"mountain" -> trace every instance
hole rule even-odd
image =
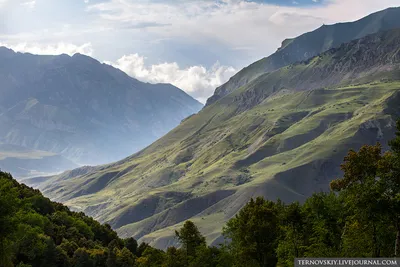
[[[208,99],[207,104],[208,105],[216,101],[222,97],[237,89],[263,74],[269,72],[276,70],[284,66],[313,57],[332,48],[337,47],[342,44],[380,31],[388,30],[400,27],[400,7],[395,8],[390,8],[370,15],[355,22],[341,23],[330,25],[325,25],[311,32],[306,33],[292,39],[287,39],[283,41],[281,47],[273,54],[256,62],[245,68],[232,77],[229,81],[216,89],[214,95]]]
[[[203,106],[180,89],[169,84],[155,84],[143,83],[130,77],[121,71],[87,56],[76,54],[72,57],[67,55],[51,56],[42,56],[18,53],[3,47],[0,51],[0,143],[23,147],[27,149],[51,152],[79,164],[100,164],[121,159],[143,148],[175,127],[185,118],[199,111]]]
[[[202,109],[199,113],[183,121],[180,125],[145,149],[123,160],[108,165],[81,168],[42,180],[37,186],[45,195],[92,216],[102,222],[107,222],[123,237],[132,236],[160,248],[165,248],[177,242],[171,233],[189,218],[198,225],[210,243],[218,243],[221,239],[221,227],[243,207],[251,197],[260,196],[273,200],[279,198],[286,202],[303,201],[314,192],[328,190],[330,181],[341,176],[340,165],[349,148],[358,149],[361,145],[381,142],[387,149],[387,141],[394,137],[396,118],[400,117],[400,28],[367,36],[332,49],[308,60],[296,63],[262,75],[237,90]]]
[[[32,150],[25,147],[0,143],[0,170],[6,170],[12,173],[20,179],[41,175],[47,175],[61,172],[69,169],[73,169],[80,166],[60,155],[45,151]]]

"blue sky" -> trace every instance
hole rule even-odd
[[[399,0],[255,0],[71,0],[0,0],[0,45],[6,46],[18,51],[39,54],[55,54],[66,53],[71,55],[77,52],[95,57],[99,61],[114,65],[137,79],[148,82],[169,82],[181,88],[196,98],[203,102],[213,93],[214,89],[242,68],[251,63],[274,52],[285,38],[294,37],[319,27],[324,23],[329,24],[346,21],[354,21],[373,12],[399,4]]]

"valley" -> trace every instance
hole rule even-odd
[[[53,56],[18,53],[0,46],[0,78],[2,82],[0,90],[0,144],[8,145],[8,148],[22,148],[14,152],[21,154],[22,150],[43,151],[55,156],[52,160],[38,158],[35,163],[37,170],[31,169],[30,165],[11,155],[1,161],[0,167],[13,173],[18,178],[31,175],[31,170],[47,174],[51,170],[63,171],[84,165],[93,165],[107,163],[118,160],[143,148],[162,136],[172,129],[187,117],[198,112],[203,105],[178,88],[169,84],[154,84],[144,83],[130,77],[121,71],[87,56],[79,54],[72,56],[65,55]],[[0,146],[0,153],[5,156],[10,150],[3,150]],[[28,151],[25,157],[30,157]],[[21,171],[28,166],[27,171]],[[70,161],[69,165],[64,162]]]
[[[16,3],[0,0],[0,13],[5,21],[0,26],[0,59],[0,267],[238,267],[293,267],[295,259],[301,257],[398,257],[400,252],[400,7],[388,7],[396,1],[379,2],[333,1],[229,1],[81,1],[77,4],[43,5],[46,0]],[[62,6],[62,12],[51,19],[48,11],[57,9]]]
[[[230,219],[253,197],[261,196],[271,200],[280,199],[286,203],[304,200],[315,192],[328,191],[330,182],[341,175],[340,165],[349,148],[358,149],[363,145],[379,142],[386,148],[388,141],[394,137],[396,121],[400,114],[398,106],[400,85],[399,81],[400,59],[398,45],[400,41],[400,31],[396,29],[367,36],[332,49],[308,60],[293,64],[262,75],[212,104],[208,105],[197,114],[185,120],[168,134],[134,155],[117,162],[91,168],[79,169],[52,177],[47,181],[39,184],[38,188],[51,199],[65,203],[74,210],[82,211],[100,221],[109,223],[123,237],[133,237],[159,248],[165,248],[174,244],[173,229],[180,227],[185,220],[193,220],[204,234],[210,244],[218,244],[221,240],[221,226]]]

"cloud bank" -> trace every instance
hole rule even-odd
[[[156,83],[169,83],[174,85],[183,90],[199,101],[205,103],[208,97],[213,94],[215,88],[221,85],[238,71],[231,66],[224,66],[217,62],[209,68],[199,65],[192,66],[184,68],[180,67],[177,62],[166,62],[152,65],[146,64],[146,58],[137,54],[130,55],[125,55],[114,62],[104,61],[104,63],[111,65],[125,72],[130,76],[143,82]],[[71,56],[77,53],[92,56],[95,51],[90,43],[86,43],[81,45],[77,45],[69,43],[61,43],[45,45],[37,44],[20,43],[13,45],[6,44],[0,42],[0,46],[5,46],[17,52],[23,52],[42,55],[52,55],[67,54]]]
[[[176,62],[168,63],[164,63],[147,66],[144,57],[137,54],[133,54],[123,56],[115,62],[104,62],[120,69],[129,75],[141,81],[153,83],[170,83],[180,88],[204,104],[208,97],[213,93],[215,88],[226,82],[232,76],[238,71],[234,68],[229,66],[223,66],[217,61],[209,70],[203,66],[191,66],[187,68],[181,68]]]
[[[86,43],[81,45],[77,45],[70,43],[64,43],[62,42],[54,44],[50,44],[46,45],[38,43],[26,43],[8,44],[0,42],[0,46],[4,46],[9,48],[17,52],[21,52],[42,55],[54,55],[67,54],[71,56],[78,53],[90,56],[94,55],[93,54],[93,49],[91,43]]]
[[[274,52],[284,39],[295,37],[305,32],[313,30],[324,24],[356,20],[371,13],[392,6],[399,6],[399,0],[309,0],[309,4],[304,5],[304,0],[293,6],[274,4],[259,0],[174,0],[101,0],[61,1],[57,3],[53,0],[0,0],[0,43],[17,51],[38,54],[70,54],[79,53],[96,57],[99,61],[106,62],[145,82],[164,82],[176,85],[203,102],[212,94],[215,88],[223,83],[243,67]]]

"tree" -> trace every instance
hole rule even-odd
[[[183,251],[174,247],[170,247],[167,249],[165,262],[163,263],[163,267],[186,267],[187,265],[186,253]]]
[[[387,185],[387,161],[383,155],[381,145],[372,146],[368,145],[364,146],[357,152],[350,150],[341,167],[344,173],[344,177],[331,182],[331,189],[340,192],[345,200],[345,207],[352,211],[353,216],[349,218],[348,225],[352,225],[354,231],[356,226],[363,232],[367,231],[370,232],[371,239],[363,242],[365,244],[370,242],[372,251],[368,254],[358,255],[356,256],[368,256],[377,257],[381,256],[385,241],[385,237],[384,233],[387,229],[387,225],[384,221],[387,216],[390,209],[388,202],[385,196],[385,192],[391,189]],[[349,232],[344,233],[344,237],[348,236]],[[367,252],[363,247],[360,252]],[[360,241],[356,243],[360,246]]]
[[[394,252],[394,256],[400,256],[400,120],[397,121],[397,129],[396,136],[389,144],[391,148],[391,153],[385,153],[383,164],[381,165],[381,169],[384,174],[382,177],[385,182],[385,196],[390,210],[389,215],[394,224],[396,231],[396,236]]]
[[[64,238],[59,246],[62,250],[66,252],[69,257],[73,257],[74,253],[79,247],[74,241],[70,241]]]
[[[144,252],[149,246],[150,245],[144,242],[142,242],[139,246],[137,250],[136,256],[139,258],[140,257],[141,257]]]
[[[88,252],[83,248],[80,248],[75,251],[73,259],[74,265],[74,267],[89,267],[93,266],[93,262],[91,260]]]
[[[232,262],[227,260],[225,253],[224,255],[222,250],[216,247],[213,247],[199,246],[196,252],[196,257],[192,259],[190,263],[189,262],[189,267],[217,267],[215,266],[222,267],[228,267],[232,266]]]
[[[138,243],[137,242],[134,238],[130,237],[132,238],[128,238],[124,240],[124,246],[134,255],[136,255],[138,247]]]
[[[204,237],[203,237],[195,224],[191,221],[186,221],[183,226],[179,231],[175,231],[176,236],[181,244],[188,257],[195,257],[196,253],[196,249],[200,246],[206,246],[206,242]]]
[[[141,267],[157,267],[162,266],[162,265],[165,261],[165,252],[161,250],[153,248],[149,246],[148,246],[143,253],[141,257],[137,259],[138,266]]]
[[[117,266],[120,267],[133,267],[135,262],[134,255],[128,249],[124,247],[122,250],[118,251],[117,256]]]
[[[280,226],[282,235],[281,235],[277,250],[277,255],[279,259],[279,264],[287,266],[293,266],[294,258],[298,258],[304,254],[305,241],[306,223],[306,217],[302,210],[301,206],[297,201],[287,206],[282,206],[280,214]]]
[[[59,203],[55,203],[46,198],[38,191],[16,181],[8,174],[0,172],[0,266],[24,266],[59,267],[82,266],[105,267],[107,256],[105,245],[109,243],[117,252],[121,252],[122,259],[127,259],[129,250],[119,251],[119,248],[123,247],[124,243],[108,225],[103,226],[97,222],[81,213],[72,212],[66,207]],[[116,253],[109,253],[112,257]],[[114,266],[115,260],[110,266]]]
[[[276,249],[278,244],[279,228],[277,208],[275,202],[267,201],[260,197],[255,200],[251,199],[249,203],[245,205],[233,219],[229,220],[223,230],[223,233],[225,237],[231,240],[230,247],[234,257],[236,266],[259,266],[264,267],[275,266],[277,262]]]
[[[10,238],[15,230],[15,226],[13,222],[13,216],[17,209],[17,205],[19,205],[19,200],[15,189],[13,186],[10,175],[2,172],[0,172],[0,266],[6,266],[4,267],[12,266],[11,251],[11,242]]]
[[[116,246],[112,246],[111,242],[110,245],[108,247],[108,255],[107,259],[106,264],[107,267],[115,267],[117,264],[117,256],[118,248]]]
[[[106,267],[107,255],[107,253],[105,249],[101,248],[96,248],[98,249],[94,249],[90,250],[90,257],[93,263],[93,267]]]
[[[66,251],[65,251],[59,246],[57,247],[56,248],[56,255],[54,265],[58,267],[70,267],[71,265],[71,263],[68,256]]]
[[[333,193],[316,193],[306,200],[301,209],[303,216],[303,242],[300,253],[302,257],[340,257],[341,241],[346,216],[343,211],[343,202]]]

